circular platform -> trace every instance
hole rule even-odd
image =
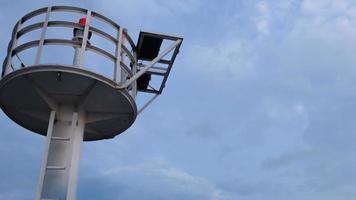
[[[5,113],[15,122],[25,128],[42,135],[46,135],[50,112],[55,104],[60,106],[59,102],[68,105],[74,105],[78,108],[84,109],[86,113],[86,121],[84,135],[84,141],[89,141],[112,138],[129,128],[135,120],[137,115],[137,109],[135,101],[130,95],[127,90],[119,90],[115,88],[118,85],[113,81],[105,77],[90,71],[73,67],[60,65],[39,65],[23,68],[15,71],[5,76],[0,82],[0,106]]]

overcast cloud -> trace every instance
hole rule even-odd
[[[356,196],[356,55],[356,0],[274,0],[248,1],[158,0],[146,1],[136,0],[128,1],[114,0],[92,1],[15,1],[4,0],[0,9],[0,58],[4,58],[12,27],[19,18],[31,10],[48,5],[75,5],[100,12],[127,28],[136,40],[140,29],[184,36],[184,41],[165,91],[137,120],[129,130],[112,140],[85,143],[83,147],[79,183],[78,199],[95,199],[114,200],[118,199],[227,200],[301,200],[351,200]],[[0,200],[28,200],[34,198],[44,142],[44,138],[22,128],[0,113]]]

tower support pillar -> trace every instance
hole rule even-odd
[[[57,111],[52,111],[50,117],[46,139],[46,141],[39,179],[38,192],[37,190],[36,200],[50,199],[71,200],[75,199],[79,165],[81,144],[83,140],[83,136],[85,121],[85,112],[75,110],[74,106],[68,105],[61,105]]]

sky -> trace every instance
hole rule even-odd
[[[129,30],[136,42],[139,30],[145,30],[180,35],[184,40],[163,94],[137,118],[136,122],[126,131],[112,140],[83,143],[77,199],[91,199],[114,200],[118,199],[171,200],[301,200],[336,200],[351,200],[356,196],[356,78],[356,9],[356,0],[228,0],[224,1],[200,0],[154,0],[150,1],[134,0],[129,1],[113,0],[89,1],[2,0],[0,10],[0,58],[4,58],[12,27],[19,18],[32,10],[49,5],[73,5],[93,10],[103,14]],[[17,125],[0,112],[0,200],[34,200],[44,144],[44,138]]]

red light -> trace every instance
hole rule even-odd
[[[79,24],[85,26],[86,24],[86,18],[80,18],[79,20]]]

